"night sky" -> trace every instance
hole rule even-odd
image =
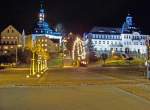
[[[146,32],[150,33],[150,3],[147,2],[150,0],[67,0],[45,0],[45,6],[47,14],[47,22],[53,26],[57,24],[58,23],[62,23],[64,26],[66,31],[68,32],[72,31],[73,32],[82,34],[83,32],[88,31],[94,26],[118,27],[121,27],[124,20],[128,13],[129,11],[135,18],[136,24],[143,30]],[[33,25],[36,20],[38,13],[40,5],[40,0],[2,0],[0,4],[0,30],[4,29],[7,25],[11,24],[13,25],[20,31],[24,28],[27,32],[31,32],[32,28]]]

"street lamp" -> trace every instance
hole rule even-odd
[[[18,48],[22,47],[22,45],[17,45],[16,48],[16,66],[18,63]]]

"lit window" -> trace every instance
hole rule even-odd
[[[9,47],[12,49],[13,49],[13,46]]]
[[[45,42],[47,42],[47,39],[45,39]]]
[[[9,52],[5,51],[4,50],[4,54],[7,54]]]
[[[8,46],[4,46],[4,49],[8,49]]]
[[[44,50],[47,51],[47,49]]]
[[[47,47],[47,44],[44,45]]]
[[[44,42],[43,38],[42,41],[43,42]]]

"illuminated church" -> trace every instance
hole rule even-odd
[[[41,7],[39,12],[38,19],[34,27],[32,34],[32,39],[33,41],[36,40],[40,42],[42,42],[42,46],[45,47],[46,52],[47,51],[50,49],[54,48],[54,45],[58,47],[59,46],[61,45],[62,38],[62,34],[58,32],[57,32],[49,25],[45,19],[45,10],[43,6],[43,3],[41,3]],[[49,48],[47,47],[50,46]]]
[[[94,47],[97,53],[97,55],[101,55],[103,53],[111,54],[114,53],[119,53],[127,55],[146,55],[147,52],[146,41],[149,36],[150,35],[144,34],[135,26],[135,24],[133,18],[129,13],[128,15],[126,18],[126,19],[121,28],[103,27],[95,27],[89,32],[84,34],[84,38],[86,45],[88,42],[89,38],[92,40]]]

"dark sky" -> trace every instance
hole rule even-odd
[[[65,27],[65,28],[68,32],[70,31],[80,33],[84,33],[82,32],[88,31],[95,25],[99,26],[116,27],[121,27],[126,15],[127,15],[129,11],[135,18],[136,22],[136,24],[140,26],[140,28],[147,32],[150,32],[150,5],[149,0],[67,0],[45,0],[45,5],[47,13],[47,19],[50,25],[55,25],[58,23],[62,23]],[[33,24],[36,19],[39,10],[40,4],[39,0],[2,0],[0,4],[0,28],[1,30],[5,27],[10,24],[14,25],[17,29],[22,30],[23,28],[27,31],[30,32]]]

